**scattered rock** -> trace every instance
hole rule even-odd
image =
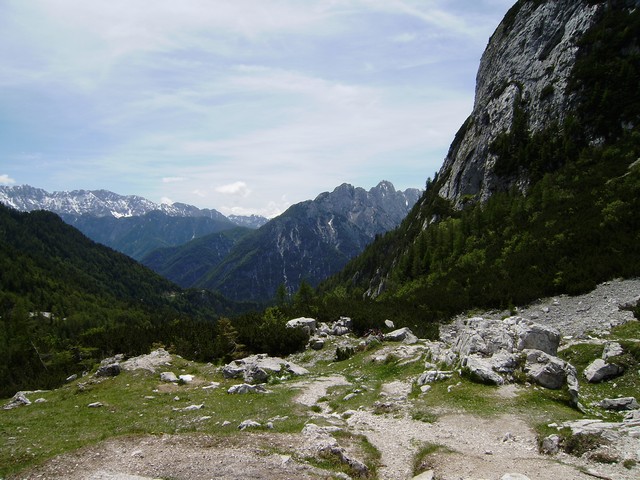
[[[314,350],[320,350],[324,348],[325,342],[325,340],[321,338],[317,337],[310,339],[309,343],[309,347]]]
[[[183,374],[178,376],[178,381],[186,384],[191,383],[193,382],[194,378],[194,376],[189,374]]]
[[[526,476],[522,474],[514,473],[507,473],[502,476],[500,480],[531,480]]]
[[[618,376],[623,373],[623,368],[615,364],[606,363],[603,359],[596,359],[584,370],[584,375],[588,382],[595,383],[607,380]]]
[[[428,470],[416,476],[414,476],[412,480],[433,480],[434,478],[435,472],[432,470]]]
[[[389,329],[394,329],[395,327],[394,322],[388,319],[384,321],[384,323],[385,327]]]
[[[119,363],[108,363],[110,364],[101,365],[98,369],[95,374],[96,377],[113,377],[119,375],[121,372],[121,367]]]
[[[32,403],[26,396],[25,392],[20,391],[13,396],[8,403],[3,406],[3,410],[8,410],[22,406],[29,405]]]
[[[162,372],[160,375],[160,380],[164,382],[173,383],[179,382],[178,381],[178,377],[172,372]]]
[[[87,405],[90,408],[97,408],[102,407],[105,405],[101,402],[94,402]]]
[[[239,424],[238,429],[240,430],[244,430],[248,428],[258,428],[262,426],[261,424],[255,421],[251,420],[245,420]]]
[[[71,382],[77,379],[78,377],[78,375],[76,374],[74,374],[68,377],[67,377],[65,381],[67,382]]]
[[[544,438],[541,444],[540,449],[542,453],[550,455],[554,455],[558,453],[560,449],[561,437],[555,433],[551,435]]]
[[[384,340],[388,341],[401,342],[407,344],[414,344],[418,342],[418,339],[408,327],[403,327],[384,335]]]
[[[227,390],[227,393],[232,394],[236,394],[259,393],[269,393],[269,391],[262,385],[238,384],[240,385],[235,385],[231,387]]]
[[[613,399],[610,398],[606,398],[599,402],[597,405],[606,410],[620,411],[627,410],[636,410],[640,408],[640,406],[637,401],[635,397],[622,397]]]
[[[489,360],[483,358],[478,355],[473,354],[468,356],[465,358],[462,366],[466,368],[470,375],[481,382],[496,385],[504,385],[504,379],[497,373],[493,371],[492,366]]]
[[[286,328],[298,328],[303,330],[306,334],[310,336],[315,334],[317,326],[316,320],[312,318],[302,317],[290,320],[286,323]]]
[[[619,356],[623,354],[624,352],[623,348],[620,343],[616,342],[607,342],[605,345],[602,356],[602,359],[606,362],[609,358]]]

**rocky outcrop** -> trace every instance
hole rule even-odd
[[[579,407],[578,396],[579,387],[576,370],[573,366],[556,356],[561,336],[556,329],[516,316],[500,320],[475,317],[459,320],[448,328],[442,329],[442,342],[428,342],[430,362],[426,365],[427,369],[417,380],[418,386],[450,377],[433,369],[434,364],[442,363],[450,367],[458,365],[472,378],[483,383],[501,385],[514,380],[516,371],[520,371],[532,382],[549,389],[559,389],[566,386],[573,404]]]
[[[593,23],[600,6],[584,0],[566,0],[531,2],[520,0],[508,13],[491,38],[482,58],[477,76],[475,103],[470,116],[457,134],[439,174],[445,180],[438,194],[459,206],[470,197],[483,201],[496,191],[507,189],[514,185],[523,190],[527,188],[528,178],[502,178],[494,172],[496,157],[491,151],[491,145],[501,133],[511,131],[518,108],[526,112],[530,131],[535,133],[554,121],[563,121],[575,101],[568,90],[569,77],[578,52],[578,40]]]
[[[233,379],[243,377],[246,384],[258,384],[265,383],[271,375],[290,376],[298,376],[305,375],[309,373],[307,369],[278,357],[271,357],[265,354],[259,354],[244,358],[239,360],[235,360],[224,366],[222,370],[223,376],[228,379]]]

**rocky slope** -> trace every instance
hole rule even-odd
[[[512,131],[518,109],[526,112],[530,133],[538,132],[553,122],[562,123],[575,106],[575,96],[569,88],[569,78],[578,53],[578,43],[583,34],[593,25],[604,5],[585,0],[529,1],[520,0],[507,14],[491,38],[481,60],[477,76],[475,103],[472,113],[458,133],[439,173],[444,180],[439,192],[441,196],[459,206],[470,196],[484,201],[495,191],[508,189],[514,184],[524,191],[529,181],[527,175],[515,178],[497,175],[494,169],[496,156],[490,149],[499,134]]]

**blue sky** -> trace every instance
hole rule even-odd
[[[397,188],[424,187],[426,179],[439,169],[455,133],[472,109],[477,68],[488,39],[515,0],[0,0],[0,185],[28,184],[48,191],[103,188],[122,194],[137,194],[155,201],[178,201],[227,213],[277,215],[288,207],[346,182],[369,189],[383,179],[392,181]]]

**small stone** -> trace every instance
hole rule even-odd
[[[558,453],[560,446],[561,438],[558,434],[554,434],[544,438],[542,442],[541,449],[542,453],[550,455],[554,455]]]
[[[356,397],[357,394],[355,393],[349,393],[351,394],[347,394],[343,399],[345,401],[347,401],[355,397]]]
[[[178,381],[178,379],[176,375],[172,372],[162,372],[160,375],[160,380],[164,382],[173,383],[179,382]]]
[[[231,425],[231,422],[230,421],[226,421],[226,420],[220,425],[223,427],[225,427]]]
[[[239,426],[238,427],[239,430],[244,430],[248,428],[256,428],[261,427],[261,424],[255,421],[251,420],[246,420],[242,422],[241,422]]]
[[[189,383],[193,382],[194,378],[194,376],[189,374],[184,374],[179,376],[179,381],[181,381],[185,383]]]
[[[90,408],[98,408],[103,406],[103,403],[99,402],[94,402],[87,405]]]
[[[422,394],[425,394],[430,391],[432,387],[429,385],[422,385],[420,388]],[[448,391],[450,394],[450,391],[448,387]],[[449,387],[451,387],[450,385]]]
[[[514,473],[507,473],[502,476],[500,480],[531,480],[526,476],[522,474]]]

